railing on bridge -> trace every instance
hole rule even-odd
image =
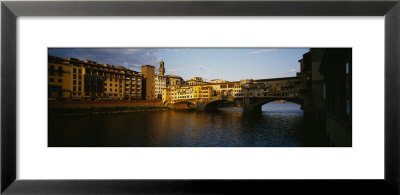
[[[251,93],[245,94],[241,97],[235,97],[238,98],[296,98],[300,97],[298,92],[264,92],[262,93]]]
[[[210,102],[220,100],[234,101],[234,99],[243,98],[300,98],[299,93],[295,92],[267,92],[269,93],[254,94],[250,94],[247,96],[241,96],[223,95],[219,95],[213,96],[206,98],[202,98],[182,99],[175,99],[173,103],[185,102],[189,102],[194,103],[198,101],[206,102]]]
[[[205,102],[210,102],[220,100],[234,101],[235,97],[234,96],[224,95],[216,95],[218,96],[213,96],[205,98],[200,98],[184,99],[175,99],[173,103],[188,102],[194,103],[198,101]]]

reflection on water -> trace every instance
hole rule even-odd
[[[242,113],[241,108],[224,108],[216,112],[172,111],[139,112],[104,115],[64,117],[54,118],[49,118],[49,146],[120,146],[124,147],[135,146],[178,147],[191,147],[195,146],[206,147],[227,147],[231,146],[238,147],[276,147],[301,146],[295,134],[300,127],[303,119],[303,113],[300,109],[300,105],[289,103],[277,103],[275,104],[267,104],[262,107],[263,113],[253,114],[246,114]]]

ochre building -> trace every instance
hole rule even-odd
[[[96,62],[87,60],[83,61],[73,58],[64,58],[49,56],[48,59],[48,96],[49,100],[142,100],[142,83],[143,75],[140,73],[120,66],[116,66],[105,64],[100,64]]]

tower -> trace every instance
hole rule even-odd
[[[155,88],[155,67],[150,65],[144,65],[142,66],[142,70],[143,78],[144,82],[142,82],[143,86],[143,98],[146,100],[154,100]]]
[[[159,74],[160,76],[164,76],[165,70],[164,63],[163,59],[161,62],[160,60]]]

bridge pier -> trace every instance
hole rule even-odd
[[[194,110],[199,111],[205,111],[206,109],[206,104],[203,102],[199,102],[197,103],[196,104],[196,109]]]
[[[258,113],[262,111],[261,106],[256,106],[244,105],[243,108],[243,112],[246,113]]]
[[[211,105],[206,102],[197,102],[196,105],[196,109],[194,110],[199,111],[213,111],[218,110],[218,106],[216,105]]]
[[[251,98],[244,98],[243,101],[243,112],[246,113],[253,113],[260,112],[262,111],[261,106],[262,105],[252,104],[251,102]]]

